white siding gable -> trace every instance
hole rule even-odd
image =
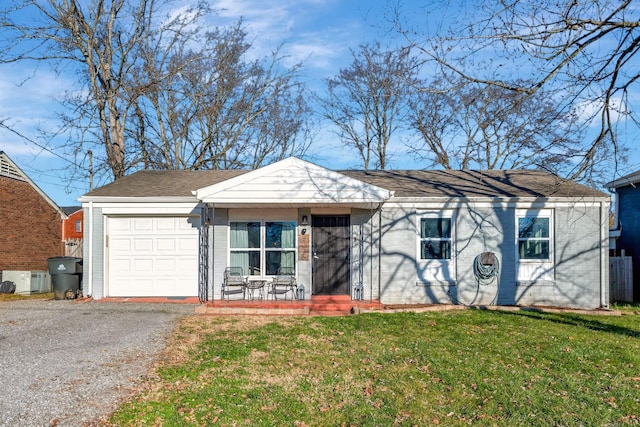
[[[194,192],[198,200],[207,203],[213,203],[217,206],[240,204],[290,204],[333,205],[340,204],[352,206],[371,206],[389,199],[393,195],[390,191],[352,178],[299,159],[292,157],[247,173],[229,180],[200,189]]]

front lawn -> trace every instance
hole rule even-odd
[[[400,426],[450,425],[547,426],[640,425],[640,317],[634,308],[617,317],[527,312],[509,312],[470,310],[430,313],[365,314],[347,317],[188,317],[182,321],[164,358],[142,393],[123,405],[111,418],[112,425],[221,426]]]
[[[18,294],[14,293],[8,294],[4,293],[0,293],[0,302],[24,300],[53,299],[54,295],[51,291],[51,293],[26,294]]]

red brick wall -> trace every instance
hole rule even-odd
[[[82,209],[69,215],[68,219],[63,221],[63,239],[82,239],[83,235],[83,211]],[[76,232],[76,221],[80,221],[80,232]]]
[[[0,177],[0,270],[48,270],[47,258],[63,255],[61,216],[29,183],[5,177]]]

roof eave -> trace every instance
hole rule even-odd
[[[634,173],[609,182],[605,184],[605,187],[609,189],[610,191],[614,191],[615,189],[627,186],[633,186],[636,184],[640,183],[640,171]]]
[[[549,197],[541,196],[495,196],[473,197],[451,196],[423,196],[413,197],[409,196],[401,197],[394,197],[388,202],[397,203],[418,203],[422,202],[437,203],[445,203],[449,204],[453,203],[460,204],[485,203],[535,203],[546,202],[551,203],[568,202],[586,202],[591,203],[610,202],[611,198],[607,195],[601,196],[553,196]]]
[[[233,202],[226,201],[222,202],[207,203],[214,208],[227,209],[239,208],[250,209],[281,208],[295,208],[353,208],[369,210],[376,209],[385,201],[367,202],[355,202],[341,203],[319,202],[314,203],[290,202],[249,202],[245,201],[239,202]]]
[[[82,203],[91,203],[89,202],[98,203],[200,203],[195,197],[191,196],[129,196],[125,197],[119,196],[88,196],[86,195],[81,197],[77,200]]]

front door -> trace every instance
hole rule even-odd
[[[312,227],[313,281],[312,286],[314,295],[348,295],[350,291],[350,249],[349,216],[312,216]]]

